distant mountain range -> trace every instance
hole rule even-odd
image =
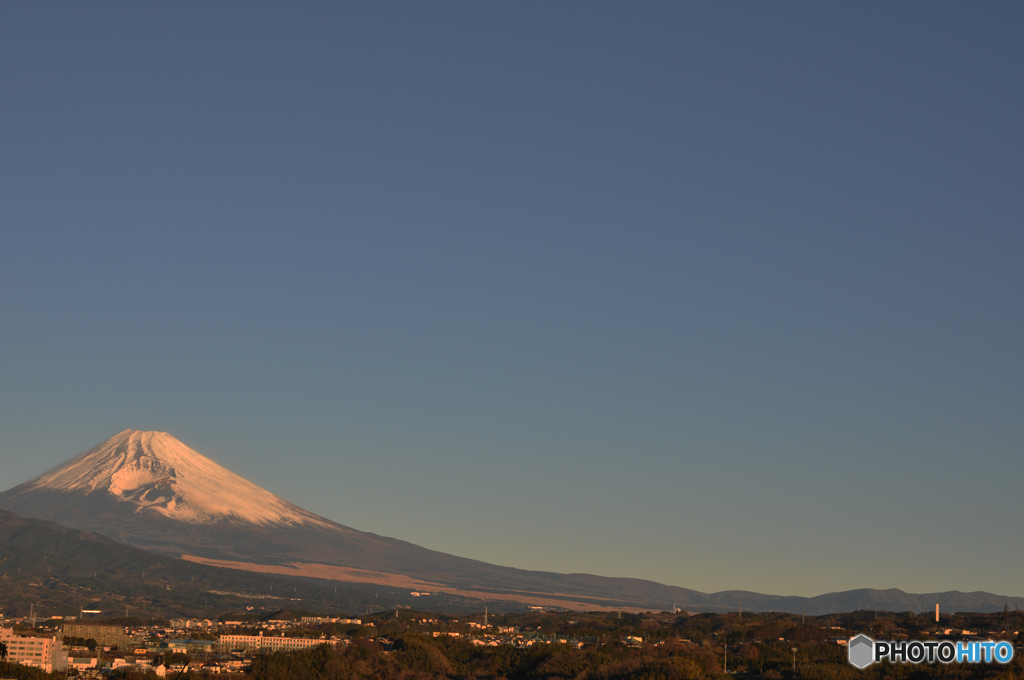
[[[213,567],[350,584],[379,584],[395,590],[431,593],[417,601],[419,608],[441,610],[445,598],[576,609],[670,609],[675,606],[691,611],[728,611],[742,607],[746,611],[783,611],[819,614],[867,609],[891,611],[932,610],[937,602],[943,610],[988,612],[1022,608],[1024,598],[955,591],[916,595],[897,590],[854,590],[808,598],[764,595],[740,590],[708,594],[644,580],[522,570],[449,555],[402,541],[346,527],[297,507],[233,473],[186,446],[167,433],[126,430],[55,469],[0,494],[0,508],[103,535],[129,545]]]

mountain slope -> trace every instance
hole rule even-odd
[[[101,534],[138,547],[217,566],[282,575],[383,584],[456,596],[578,609],[617,608],[669,609],[676,605],[693,611],[730,610],[745,602],[745,610],[846,611],[857,609],[930,609],[943,598],[967,610],[996,611],[1006,602],[1020,607],[1024,601],[987,594],[946,593],[920,596],[894,591],[853,591],[810,598],[773,596],[737,591],[709,594],[643,580],[520,570],[449,555],[402,541],[352,529],[301,509],[229,471],[165,433],[126,430],[53,470],[0,494],[0,508]]]
[[[507,568],[429,550],[404,541],[361,532],[309,513],[238,477],[167,434],[126,430],[53,470],[0,494],[0,508],[100,533],[129,544],[167,554],[222,561],[228,567],[257,569],[270,565],[329,565],[378,573],[381,583],[389,574],[415,578],[416,588],[481,597],[503,595],[518,601],[577,607],[660,607],[702,599],[700,593],[636,579],[611,579],[581,574],[567,575]],[[342,573],[330,577],[349,581]],[[300,570],[293,575],[314,575]]]
[[[0,610],[10,615],[28,615],[30,602],[42,615],[78,615],[79,609],[100,610],[106,615],[123,615],[126,607],[135,616],[212,615],[249,606],[272,609],[299,601],[323,611],[363,611],[376,603],[372,587],[336,587],[332,585],[194,564],[129,546],[91,532],[70,529],[49,521],[26,518],[0,509]],[[397,602],[404,604],[414,602],[407,596]],[[461,602],[462,609],[468,609],[467,602]]]

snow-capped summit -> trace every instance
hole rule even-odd
[[[96,447],[85,452],[66,463],[22,485],[21,489],[26,492],[38,490],[110,495],[116,500],[134,507],[135,513],[158,513],[168,518],[193,524],[206,524],[225,520],[263,525],[330,525],[325,520],[286,501],[237,475],[190,448],[166,432],[124,430]]]

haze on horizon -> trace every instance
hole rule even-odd
[[[1018,491],[1024,426],[1024,272],[1023,5],[936,3],[853,6],[613,3],[389,5],[0,5],[0,487],[12,488],[128,428],[165,431],[259,486],[330,520],[448,553],[521,568],[645,578],[707,592],[732,589],[805,596],[863,587],[1021,594]]]

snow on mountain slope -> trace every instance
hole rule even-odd
[[[334,529],[335,525],[284,500],[237,475],[188,447],[167,433],[125,430],[94,448],[23,485],[24,491],[41,490],[109,494],[117,500],[134,505],[136,513],[153,512],[191,524],[207,524],[224,520],[262,525],[317,526]]]

